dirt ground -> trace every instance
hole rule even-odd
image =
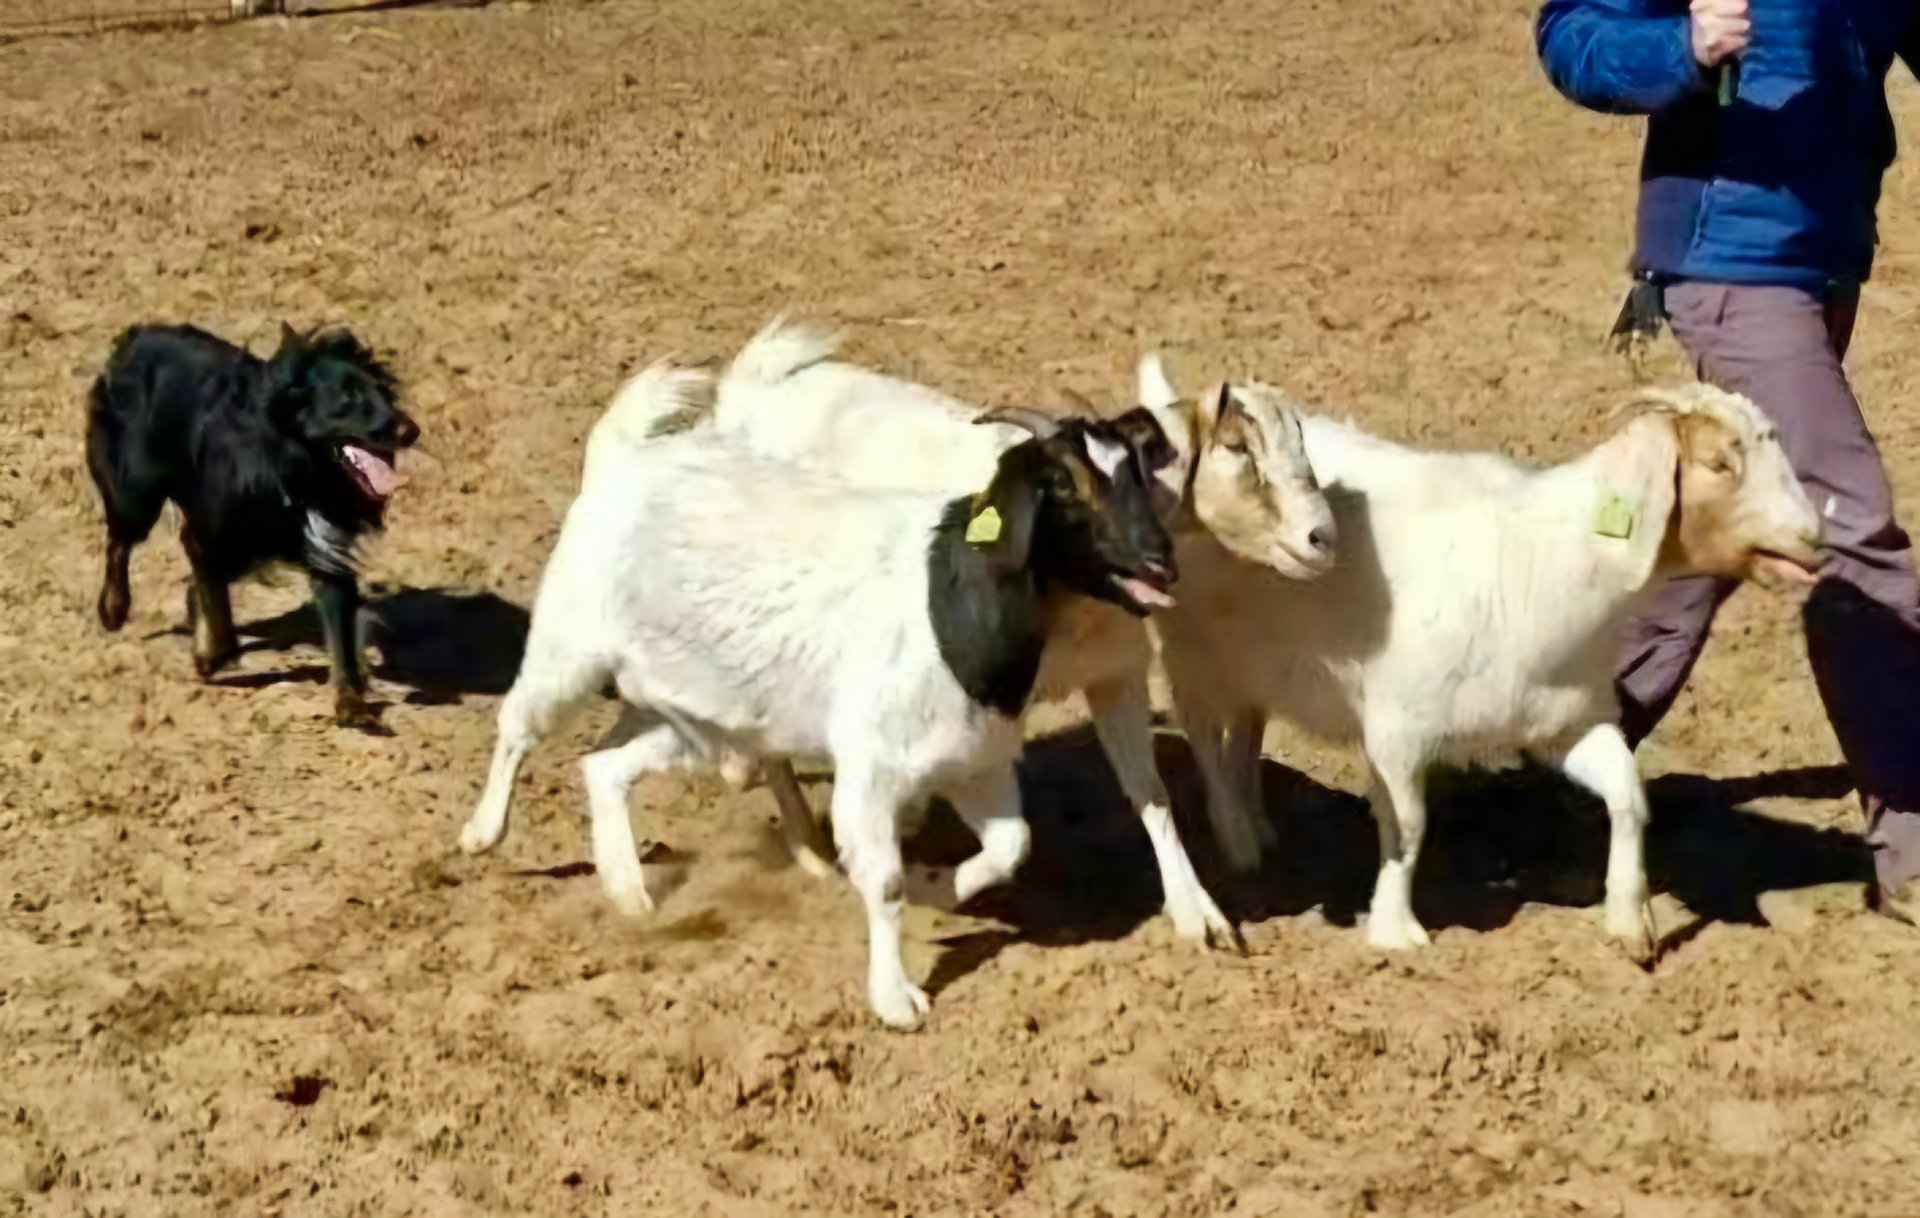
[[[1037,853],[1018,884],[959,917],[914,912],[908,953],[937,999],[923,1032],[886,1034],[865,1015],[857,902],[785,864],[765,793],[659,781],[635,798],[644,833],[695,857],[687,882],[647,921],[614,915],[590,875],[575,758],[609,710],[535,755],[508,843],[475,862],[449,853],[473,801],[538,574],[577,479],[581,437],[621,375],[667,351],[721,359],[780,307],[838,320],[856,357],[988,401],[1123,400],[1136,353],[1164,343],[1190,375],[1257,374],[1402,438],[1553,460],[1596,438],[1630,374],[1598,345],[1620,295],[1638,131],[1561,104],[1534,66],[1522,0],[1197,4],[707,0],[706,4],[560,3],[249,24],[0,45],[0,1170],[0,1211],[55,1215],[754,1214],[1887,1215],[1920,1214],[1920,935],[1847,908],[1766,925],[1761,893],[1860,881],[1859,821],[1785,600],[1742,594],[1673,718],[1642,755],[1657,805],[1651,867],[1680,929],[1651,974],[1614,954],[1595,925],[1605,830],[1597,810],[1550,782],[1478,779],[1446,788],[1417,898],[1436,945],[1408,959],[1377,958],[1355,928],[1375,856],[1351,758],[1277,733],[1267,792],[1287,861],[1243,882],[1221,874],[1179,740],[1161,748],[1199,866],[1249,938],[1248,956],[1207,955],[1171,938],[1147,850],[1095,748],[1071,729],[1035,743],[1024,776]],[[121,326],[179,318],[264,346],[281,322],[347,321],[394,353],[429,439],[374,558],[390,738],[336,731],[300,583],[243,589],[238,607],[261,644],[212,686],[194,682],[181,627],[185,563],[167,529],[136,556],[134,619],[110,638],[92,620],[102,538],[81,459],[81,393]],[[1883,251],[1852,365],[1902,493],[1920,492],[1920,351],[1905,339],[1920,307],[1919,168],[1889,177]],[[920,851],[964,846],[936,817]],[[1907,131],[1920,112],[1904,73],[1896,97]]]

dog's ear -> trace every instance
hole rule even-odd
[[[276,359],[294,356],[303,350],[306,345],[305,339],[287,323],[283,321],[280,328],[279,345],[275,355]]]

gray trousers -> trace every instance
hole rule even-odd
[[[1823,521],[1831,562],[1803,610],[1807,646],[1818,689],[1868,813],[1877,879],[1883,893],[1920,875],[1920,593],[1908,537],[1897,524],[1884,466],[1842,369],[1857,304],[1856,291],[1823,300],[1798,289],[1683,282],[1666,289],[1671,325],[1703,379],[1750,397],[1778,425],[1783,445]],[[1736,585],[1713,577],[1676,578],[1648,592],[1623,633],[1617,685],[1627,738],[1636,745],[1669,710],[1705,643],[1714,613]]]

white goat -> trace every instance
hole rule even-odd
[[[1018,426],[976,426],[977,409],[929,388],[837,361],[831,338],[818,329],[776,321],[743,348],[719,383],[714,426],[738,435],[759,452],[807,463],[856,485],[960,492],[984,486],[1004,450],[1026,437]],[[1234,552],[1294,578],[1311,579],[1330,565],[1334,540],[1331,513],[1305,460],[1298,424],[1286,407],[1248,403],[1218,386],[1195,403],[1180,402],[1169,390],[1155,393],[1141,403],[1172,447],[1155,470],[1161,512],[1178,534],[1195,532],[1195,520]],[[1148,678],[1152,648],[1144,623],[1095,600],[1081,600],[1055,633],[1043,659],[1035,697],[1052,700],[1083,690],[1098,737],[1129,800],[1142,820],[1157,859],[1167,913],[1180,936],[1226,947],[1237,939],[1231,924],[1201,884],[1178,835],[1152,755]],[[818,873],[818,846],[807,840],[813,823],[789,768],[776,763],[767,770],[791,842],[803,866]],[[1115,421],[1124,427],[1138,411]]]
[[[1337,570],[1310,585],[1287,581],[1225,557],[1206,563],[1182,549],[1182,606],[1156,619],[1176,706],[1193,742],[1221,840],[1255,845],[1232,860],[1243,869],[1258,862],[1254,820],[1262,729],[1274,712],[1323,737],[1362,743],[1374,777],[1370,798],[1383,853],[1366,933],[1376,947],[1402,950],[1428,941],[1411,908],[1410,885],[1425,826],[1424,775],[1432,763],[1508,763],[1524,753],[1550,763],[1605,801],[1611,824],[1604,927],[1642,957],[1653,950],[1642,854],[1648,803],[1622,732],[1612,685],[1616,628],[1638,593],[1657,578],[1677,570],[1747,575],[1769,553],[1805,568],[1818,562],[1819,520],[1790,468],[1772,424],[1747,400],[1704,385],[1644,392],[1634,403],[1642,412],[1610,439],[1565,465],[1533,471],[1498,456],[1415,451],[1326,418],[1303,417],[1307,452],[1334,505],[1343,550]],[[1277,391],[1253,384],[1239,390],[1248,398],[1283,400]]]
[[[869,1000],[880,1019],[895,1027],[915,1024],[929,1004],[901,967],[899,918],[907,889],[896,833],[901,810],[942,793],[980,837],[980,853],[944,875],[943,901],[959,901],[1013,873],[1029,849],[1012,764],[1022,745],[1018,718],[1034,679],[1057,601],[1069,592],[1104,597],[1137,613],[1165,599],[1172,548],[1126,445],[1085,426],[1012,446],[976,496],[859,490],[753,452],[701,422],[709,378],[660,364],[625,384],[588,439],[582,483],[541,580],[523,665],[499,712],[499,734],[484,794],[459,839],[469,853],[491,849],[505,833],[515,773],[533,744],[611,680],[626,704],[613,733],[581,763],[591,804],[594,858],[606,892],[625,913],[653,908],[627,814],[627,793],[641,775],[743,756],[829,758],[837,774],[831,815],[844,867],[866,906],[870,932]]]

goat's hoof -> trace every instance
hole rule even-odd
[[[1430,945],[1430,937],[1423,927],[1411,917],[1398,920],[1369,919],[1367,937],[1369,945],[1378,950],[1394,952],[1417,950]]]
[[[630,884],[608,885],[606,891],[609,900],[620,913],[631,918],[641,918],[655,911],[655,903],[644,882]]]
[[[918,1027],[930,1010],[930,1000],[922,989],[914,985],[903,976],[891,984],[877,982],[873,985],[870,998],[874,1012],[884,1025],[897,1030],[911,1030]]]
[[[488,851],[498,844],[504,834],[504,825],[499,832],[491,831],[489,827],[469,821],[461,830],[458,840],[459,850],[468,855],[478,855]]]
[[[812,848],[805,846],[794,847],[793,855],[795,864],[808,875],[818,880],[832,880],[837,874],[835,867]]]
[[[1245,954],[1245,944],[1236,927],[1210,900],[1190,907],[1168,906],[1166,911],[1179,937],[1196,943],[1203,948]]]
[[[1659,949],[1659,938],[1650,904],[1642,904],[1629,913],[1606,916],[1606,926],[1609,937],[1617,943],[1624,954],[1635,964],[1645,966],[1656,960]]]

